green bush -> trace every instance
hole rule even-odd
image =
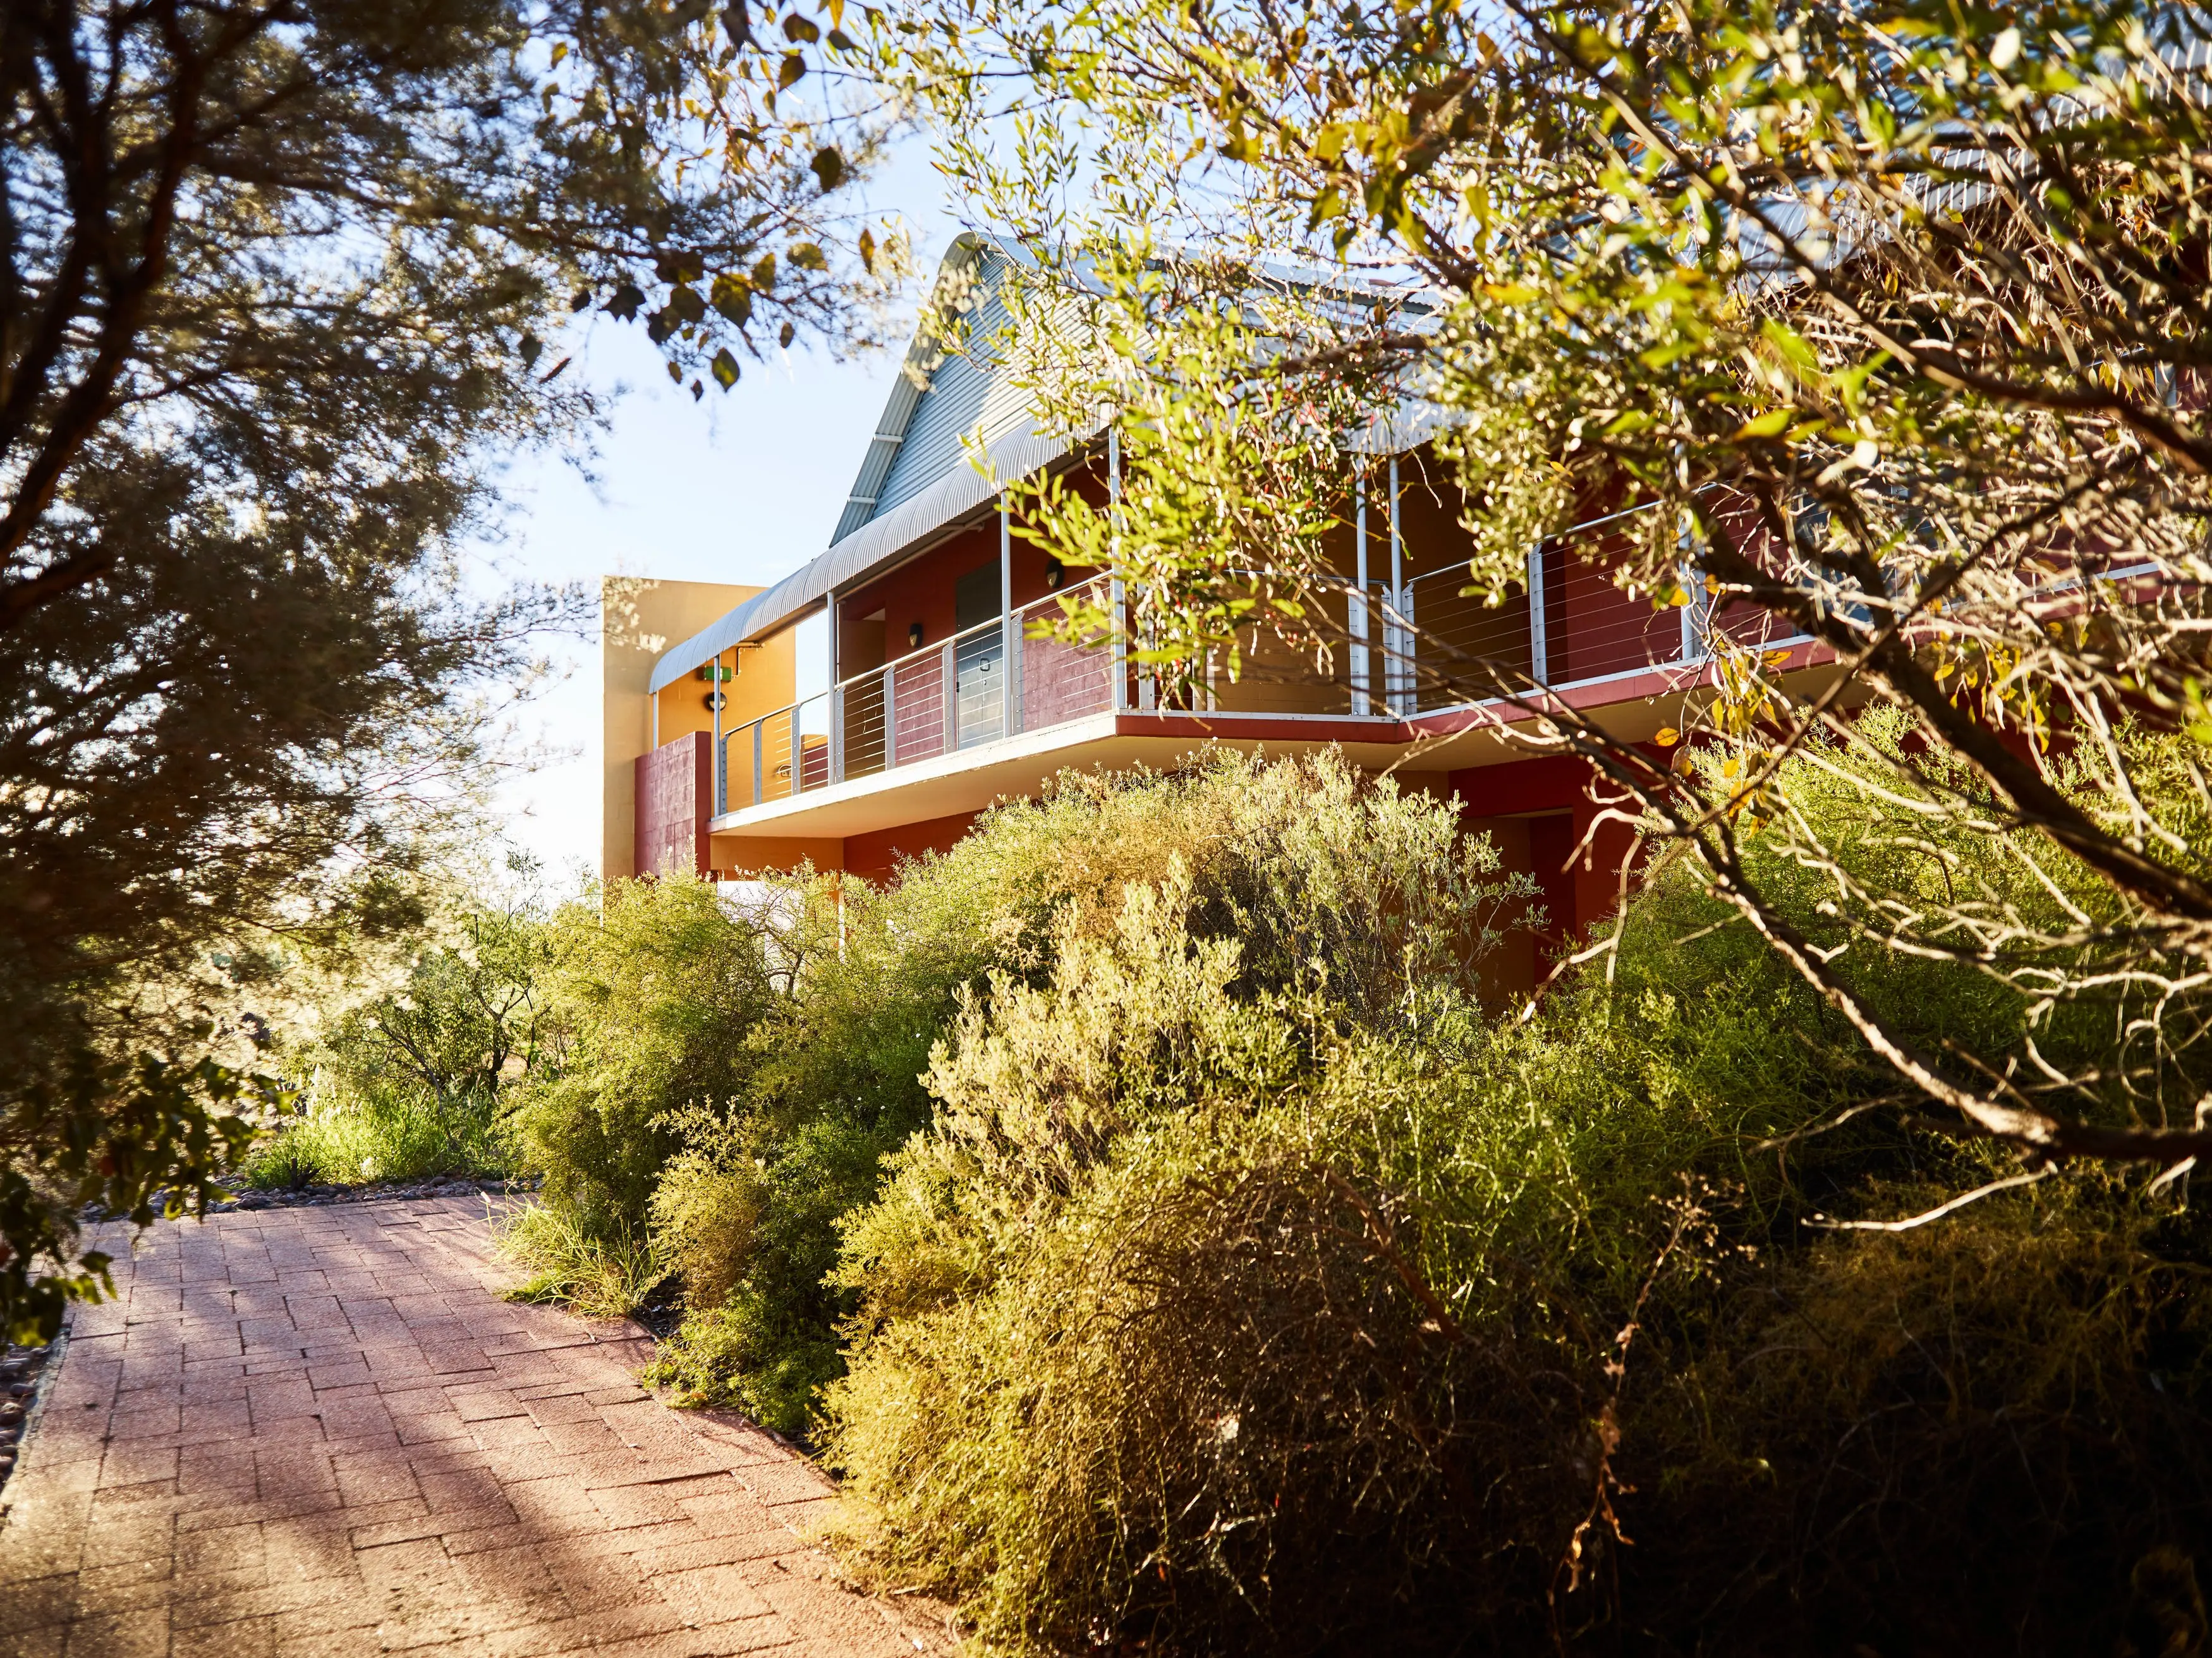
[[[399,986],[365,996],[349,981],[333,990],[328,1025],[284,1053],[288,1067],[301,1083],[297,1114],[284,1118],[251,1154],[245,1169],[250,1182],[264,1190],[318,1182],[349,1184],[450,1174],[505,1175],[515,1163],[516,1145],[504,1103],[511,1088],[546,1069],[556,1049],[540,983],[546,957],[544,917],[527,899],[479,892],[433,920],[430,936],[413,954]]]
[[[1237,836],[1239,927],[1195,861],[1121,884],[1112,908],[1064,908],[1039,951],[966,993],[929,1070],[933,1120],[895,1156],[884,1195],[843,1223],[849,1373],[827,1392],[828,1445],[852,1496],[852,1547],[889,1577],[956,1597],[991,1647],[1201,1651],[2097,1652],[2189,1596],[2183,1563],[2212,1544],[2203,1282],[2211,1240],[2172,1187],[2094,1172],[1985,1199],[1946,1223],[1894,1236],[1822,1230],[1823,1219],[1901,1216],[2017,1168],[2008,1157],[1877,1108],[1897,1088],[1849,1027],[1680,869],[1660,871],[1601,959],[1522,1019],[1486,1019],[1467,973],[1487,913],[1437,879],[1365,880],[1375,864],[1415,874],[1440,854],[1419,807],[1280,768],[1243,780],[1261,815],[1279,776],[1316,831]],[[1939,1053],[1947,1034],[2070,1060],[2111,1051],[2135,1011],[2126,1000],[2037,1010],[1984,973],[1844,933],[1812,877],[1754,832],[1747,870],[1912,1037]],[[1825,805],[1859,864],[1898,891],[1948,880],[2053,923],[2095,890],[2045,879],[1999,835],[1932,847],[1908,804],[1886,817],[1840,786]]]
[[[506,1292],[507,1300],[564,1304],[589,1317],[621,1318],[635,1312],[668,1274],[668,1263],[645,1234],[622,1227],[611,1233],[586,1230],[569,1211],[540,1203],[530,1203],[505,1217],[495,1228],[495,1245],[501,1256],[526,1272],[524,1281]]]
[[[1185,883],[1192,927],[1206,938],[1237,941],[1237,993],[1334,972],[1349,996],[1390,1008],[1437,983],[1471,983],[1471,958],[1528,889],[1497,875],[1486,844],[1461,842],[1450,809],[1363,782],[1338,760],[1279,763],[1217,755],[1171,774],[1066,775],[1042,799],[995,809],[951,852],[911,863],[888,892],[848,885],[835,949],[829,918],[802,923],[812,940],[791,996],[771,1009],[751,1036],[755,1066],[744,1091],[710,1110],[662,1119],[684,1142],[652,1200],[657,1228],[685,1269],[690,1315],[652,1373],[694,1400],[734,1404],[787,1432],[810,1428],[823,1388],[842,1370],[838,1327],[857,1304],[854,1290],[834,1281],[842,1220],[878,1193],[886,1157],[931,1121],[930,1054],[948,1021],[978,994],[1047,980],[1067,939],[1112,934],[1126,895],[1170,879]]]
[[[503,1175],[510,1171],[514,1149],[495,1098],[477,1093],[443,1100],[424,1090],[401,1086],[343,1090],[325,1085],[311,1088],[302,1114],[285,1120],[252,1152],[245,1169],[250,1185],[265,1190],[289,1188],[313,1182],[349,1185],[383,1180],[406,1181],[441,1175]]]
[[[661,1167],[680,1145],[668,1116],[687,1104],[727,1099],[744,1089],[757,1059],[748,1038],[780,997],[769,922],[726,908],[708,883],[674,879],[621,882],[561,907],[548,926],[547,995],[562,1048],[558,1065],[519,1092],[514,1115],[527,1164],[544,1176],[544,1199],[587,1233],[608,1240],[643,1230]]]

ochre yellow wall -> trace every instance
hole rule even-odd
[[[653,665],[664,653],[763,590],[757,586],[609,576],[602,579],[603,778],[602,874],[605,879],[625,878],[634,874],[635,761],[653,745],[652,698],[647,690]],[[709,687],[688,677],[665,690],[661,741],[711,725],[711,714],[699,701]],[[670,723],[670,710],[687,705],[700,718]],[[788,700],[789,675],[786,668],[784,700]]]
[[[757,647],[750,645],[724,653],[721,665],[734,671],[734,677],[722,683],[726,699],[720,727],[726,734],[762,715],[790,705],[795,683],[794,625],[777,632]],[[663,744],[690,731],[712,731],[714,717],[706,701],[711,684],[697,678],[694,673],[673,683],[659,691],[659,739]]]

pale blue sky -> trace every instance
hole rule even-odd
[[[825,547],[897,368],[897,348],[842,363],[803,349],[747,368],[737,388],[694,403],[688,391],[672,385],[641,329],[600,320],[580,362],[597,386],[628,386],[597,448],[597,489],[568,465],[550,458],[518,463],[505,491],[514,508],[505,543],[489,554],[506,574],[561,582],[621,574],[763,585],[787,574]],[[558,641],[555,651],[568,674],[521,711],[520,737],[570,751],[501,787],[497,802],[510,840],[537,855],[562,886],[579,866],[596,867],[600,823],[597,641]],[[915,232],[923,273],[932,270],[956,228],[939,206],[936,177],[916,143],[869,193],[876,208],[899,210]]]

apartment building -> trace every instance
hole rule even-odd
[[[1352,643],[1323,670],[1255,641],[1249,672],[1170,695],[1129,661],[1124,624],[1084,645],[1039,635],[1077,584],[1094,583],[1110,615],[1124,616],[1103,575],[1065,567],[1017,532],[1003,484],[1049,468],[1097,501],[1115,489],[1119,447],[1110,429],[1076,440],[1041,434],[994,348],[1002,337],[1005,252],[972,234],[954,245],[941,277],[975,297],[968,349],[946,354],[919,339],[871,437],[830,546],[800,570],[766,590],[631,582],[609,593],[629,621],[607,648],[607,876],[675,869],[730,879],[801,864],[882,881],[906,858],[951,846],[993,801],[1030,794],[1062,769],[1169,766],[1209,744],[1281,755],[1334,746],[1353,762],[1458,803],[1467,822],[1544,884],[1553,944],[1584,929],[1615,903],[1626,835],[1595,819],[1581,762],[1531,755],[1510,735],[1526,714],[1502,702],[1458,700],[1418,671],[1423,652],[1473,651],[1515,662],[1563,704],[1589,711],[1621,738],[1643,742],[1680,718],[1680,699],[1704,675],[1708,629],[1762,629],[1765,618],[1714,618],[1703,605],[1659,609],[1607,579],[1605,548],[1628,526],[1603,517],[1569,527],[1534,550],[1522,589],[1496,606],[1462,595],[1468,551],[1454,495],[1423,443],[1375,456],[1331,557],[1347,582],[1338,623]],[[1504,981],[1534,983],[1545,943],[1523,940]],[[1784,639],[1792,671],[1819,671],[1809,646]]]

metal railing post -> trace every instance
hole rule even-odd
[[[1678,537],[1678,550],[1685,555],[1678,568],[1678,579],[1687,600],[1681,609],[1681,659],[1686,663],[1701,660],[1709,653],[1706,635],[1710,622],[1708,611],[1709,597],[1694,561],[1696,520],[1686,513]]]
[[[1548,683],[1547,633],[1544,592],[1544,561],[1542,543],[1533,544],[1527,557],[1532,679],[1540,685]]]
[[[1401,674],[1401,695],[1404,704],[1403,713],[1408,715],[1418,714],[1419,690],[1417,671],[1418,636],[1413,582],[1408,580],[1402,587],[1399,608],[1401,618],[1401,635],[1404,648],[1405,661]]]
[[[1389,519],[1391,561],[1389,614],[1385,622],[1388,705],[1393,714],[1403,714],[1403,689],[1408,677],[1404,660],[1407,641],[1401,618],[1406,601],[1401,512],[1400,462],[1394,455],[1389,465]]]
[[[1117,568],[1109,578],[1111,705],[1116,714],[1128,708],[1127,660],[1128,611],[1125,587]],[[1109,428],[1108,440],[1109,503],[1117,509],[1121,497],[1121,471],[1118,428]],[[1118,522],[1115,535],[1115,553],[1119,550]]]
[[[896,665],[887,665],[882,671],[884,770],[888,772],[896,765]]]
[[[726,792],[720,775],[723,747],[722,713],[725,699],[722,689],[721,656],[718,651],[711,668],[709,702],[713,724],[713,741],[716,756],[717,782],[715,791],[715,816],[726,811]]]
[[[1001,582],[1001,608],[1002,663],[1005,669],[1000,689],[1001,737],[1011,737],[1019,731],[1021,710],[1018,695],[1020,666],[1020,627],[1012,602],[1011,529],[1010,510],[1002,491],[1000,501],[1000,552]]]
[[[1367,522],[1367,495],[1364,473],[1355,480],[1355,585],[1348,618],[1355,641],[1352,647],[1352,714],[1356,717],[1367,717],[1370,712],[1370,620]]]
[[[763,728],[765,720],[757,720],[752,724],[753,739],[753,805],[761,805],[763,799]]]
[[[941,647],[944,706],[942,754],[951,754],[957,750],[959,720],[957,646],[957,633]]]

